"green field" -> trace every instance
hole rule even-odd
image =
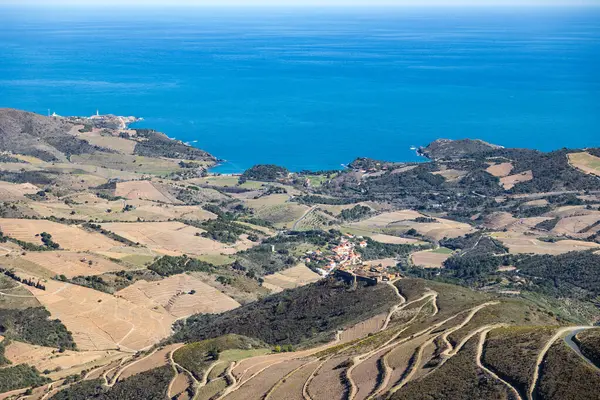
[[[218,266],[228,265],[234,262],[234,259],[226,255],[220,254],[208,254],[204,255],[198,256],[196,258],[202,261],[204,261],[212,264]]]
[[[441,254],[452,254],[453,252],[453,250],[443,247],[439,247],[439,248],[431,250],[432,253]]]
[[[222,375],[225,371],[231,362],[235,361],[239,361],[243,359],[268,354],[272,351],[269,349],[264,348],[262,349],[257,349],[245,350],[241,349],[227,350],[220,353],[218,363],[210,372],[208,378],[209,380],[214,379]]]

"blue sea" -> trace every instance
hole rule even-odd
[[[419,160],[411,146],[424,145],[437,138],[479,138],[505,146],[549,150],[566,147],[600,146],[600,9],[567,8],[507,9],[169,9],[4,9],[0,9],[0,107],[13,107],[45,114],[49,111],[62,115],[90,115],[96,112],[145,117],[138,126],[149,127],[206,150],[227,161],[216,171],[237,173],[256,163],[275,163],[296,170],[335,169],[359,156],[398,161]]]

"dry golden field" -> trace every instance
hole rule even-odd
[[[489,229],[500,230],[512,224],[518,220],[509,213],[507,212],[496,212],[489,215],[484,218],[484,226]]]
[[[66,225],[45,220],[11,219],[0,219],[0,230],[7,235],[17,239],[41,245],[41,239],[35,236],[45,232],[52,234],[52,240],[58,243],[64,249],[76,251],[106,251],[123,245],[98,233],[92,232],[88,232],[76,226]]]
[[[586,152],[582,152],[580,153],[574,153],[568,154],[569,162],[572,166],[588,174],[592,174],[600,177],[600,158],[592,155]]]
[[[486,171],[492,175],[498,177],[505,177],[509,175],[513,168],[512,164],[508,162],[505,163],[495,164],[487,168]]]
[[[101,129],[94,128],[91,132],[76,132],[75,134],[82,139],[83,139],[96,146],[111,149],[123,154],[133,154],[135,146],[137,142],[112,135],[104,135],[101,133]]]
[[[504,177],[500,179],[500,183],[504,188],[505,190],[509,190],[513,188],[516,184],[529,181],[533,179],[533,175],[532,171],[526,171],[521,173]]]
[[[545,206],[549,204],[548,200],[544,199],[536,199],[538,200],[533,200],[526,202],[522,204],[523,206],[536,207],[541,207]]]
[[[236,247],[227,245],[213,240],[195,235],[204,232],[200,229],[186,225],[180,222],[148,222],[144,223],[110,223],[102,224],[103,228],[113,232],[134,242],[139,243],[157,252],[164,254],[173,255],[192,254],[196,255],[213,254],[233,254],[239,249],[244,248],[248,245],[242,242]]]
[[[384,233],[388,232],[401,233],[413,228],[422,235],[431,237],[437,241],[445,237],[458,237],[475,231],[470,225],[463,223],[440,218],[435,218],[437,222],[433,223],[419,223],[414,221],[415,218],[424,217],[421,213],[411,210],[398,211],[383,213],[365,220],[354,223],[348,224],[347,227],[375,233]]]
[[[465,171],[453,169],[444,169],[446,170],[437,171],[432,173],[432,174],[442,176],[446,181],[450,182],[454,182],[459,180],[467,174],[467,172]]]
[[[296,266],[264,277],[264,281],[270,285],[272,290],[276,292],[286,289],[290,289],[309,284],[321,279],[320,275],[317,274],[312,271],[303,264],[301,264]]]
[[[498,232],[491,235],[499,240],[509,248],[510,253],[519,254],[531,253],[532,254],[549,254],[554,255],[566,253],[572,251],[580,251],[600,248],[600,244],[576,240],[560,240],[553,243],[541,241],[534,237],[515,232]]]
[[[415,266],[421,266],[425,268],[443,268],[443,262],[447,260],[451,255],[451,251],[447,251],[443,252],[438,250],[429,250],[413,253],[411,256],[412,261]]]
[[[149,200],[164,203],[182,203],[176,199],[165,190],[163,190],[150,181],[143,180],[141,181],[118,182],[116,186],[115,195],[118,196],[133,200],[136,199]]]
[[[88,288],[55,281],[47,281],[45,291],[27,287],[51,314],[52,318],[59,318],[71,333],[79,349],[86,350],[107,350],[120,348],[127,351],[137,351],[151,346],[171,333],[171,325],[176,319],[165,310],[160,308],[150,309],[120,298]]]
[[[81,219],[101,221],[105,220],[112,221],[134,222],[140,219],[144,221],[165,221],[172,219],[204,220],[217,217],[215,215],[197,206],[161,204],[147,200],[123,200],[109,201],[93,196],[74,196],[70,199],[76,203],[66,205],[63,200],[58,200],[28,203],[29,207],[42,217],[52,217],[71,219]],[[123,211],[125,205],[133,206],[133,210]]]
[[[112,358],[120,354],[124,354],[114,350],[77,351],[67,350],[61,353],[54,348],[33,345],[17,341],[13,341],[5,348],[5,356],[15,365],[26,363],[35,367],[40,371],[49,370],[53,371],[57,369],[64,370],[68,370],[80,366],[84,366],[94,362],[102,362],[107,359]]]
[[[418,240],[410,238],[404,238],[396,236],[389,235],[383,234],[372,234],[368,236],[373,240],[383,243],[392,244],[419,244],[424,243]]]
[[[10,201],[10,202],[27,200],[24,194],[33,194],[37,193],[40,189],[36,186],[29,183],[17,184],[6,182],[0,181],[0,201]]]
[[[589,213],[582,215],[561,218],[552,231],[553,233],[580,238],[585,238],[596,233],[600,230],[600,224],[596,225],[600,220],[600,211],[589,211]]]
[[[198,279],[186,274],[178,274],[156,282],[137,281],[132,285],[115,293],[116,297],[127,300],[133,304],[150,309],[163,309],[177,319],[189,316],[198,313],[219,313],[239,307],[239,303],[221,292]]]
[[[49,270],[57,275],[64,275],[69,278],[76,276],[82,276],[99,275],[107,272],[116,271],[127,269],[124,265],[117,264],[103,257],[94,254],[60,251],[53,251],[51,252],[30,252],[21,258],[39,265]]]

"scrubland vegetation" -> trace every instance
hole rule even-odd
[[[10,339],[19,340],[33,344],[64,349],[74,349],[76,346],[70,333],[60,321],[55,319],[53,320],[49,319],[50,313],[43,307],[36,308],[16,309],[0,309],[0,335],[4,336]]]
[[[283,292],[219,315],[199,315],[188,318],[185,322],[177,324],[176,332],[173,337],[173,341],[195,341],[213,338],[226,334],[233,333],[259,339],[271,345],[301,344],[306,341],[326,340],[343,326],[368,318],[389,308],[395,298],[393,291],[385,285],[353,288],[344,283],[329,279],[293,290]]]
[[[40,386],[51,381],[50,379],[43,377],[36,369],[25,364],[21,364],[16,366],[9,366],[4,368],[0,368],[0,393],[23,388]]]
[[[419,151],[432,159],[425,163],[400,163],[360,158],[341,171],[292,172],[276,165],[256,165],[240,175],[222,176],[209,171],[217,157],[148,129],[125,130],[96,125],[95,120],[82,120],[84,129],[74,121],[0,109],[0,255],[3,259],[0,293],[0,391],[32,388],[52,380],[57,387],[47,396],[56,399],[159,399],[181,394],[177,399],[303,398],[307,393],[315,398],[492,399],[526,398],[531,384],[537,399],[595,398],[599,384],[593,367],[558,337],[547,355],[542,353],[557,328],[598,322],[600,246],[600,180],[582,162],[599,153],[599,149],[540,151],[500,148],[477,140],[439,141]],[[346,239],[352,244],[354,264],[365,260],[370,286],[349,274],[344,282],[326,271],[344,266],[352,272],[354,267],[337,252]],[[581,352],[596,364],[600,358],[597,328],[576,335]],[[421,254],[438,257],[429,270],[418,267]],[[534,377],[539,356],[543,358],[538,381]]]

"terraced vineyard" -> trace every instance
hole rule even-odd
[[[118,366],[112,375],[105,372],[102,376],[109,387],[122,379],[158,366],[169,364],[179,373],[173,376],[168,390],[178,398],[209,399],[348,399],[357,400],[381,398],[404,399],[428,399],[430,395],[448,399],[477,398],[521,400],[548,395],[546,370],[555,359],[567,358],[576,362],[577,355],[561,343],[563,337],[578,327],[560,327],[558,321],[522,300],[509,300],[480,294],[458,287],[430,282],[405,279],[390,283],[396,294],[396,301],[379,323],[352,326],[338,332],[332,341],[315,347],[288,352],[260,351],[260,343],[249,339],[213,339],[186,346],[172,345],[141,358],[133,359]],[[240,348],[259,345],[256,350],[228,350],[231,346]],[[538,324],[526,327],[515,325],[525,323],[526,318]],[[86,379],[94,379],[98,374],[90,373]],[[347,334],[358,329],[363,335]],[[577,367],[587,369],[584,364]]]

